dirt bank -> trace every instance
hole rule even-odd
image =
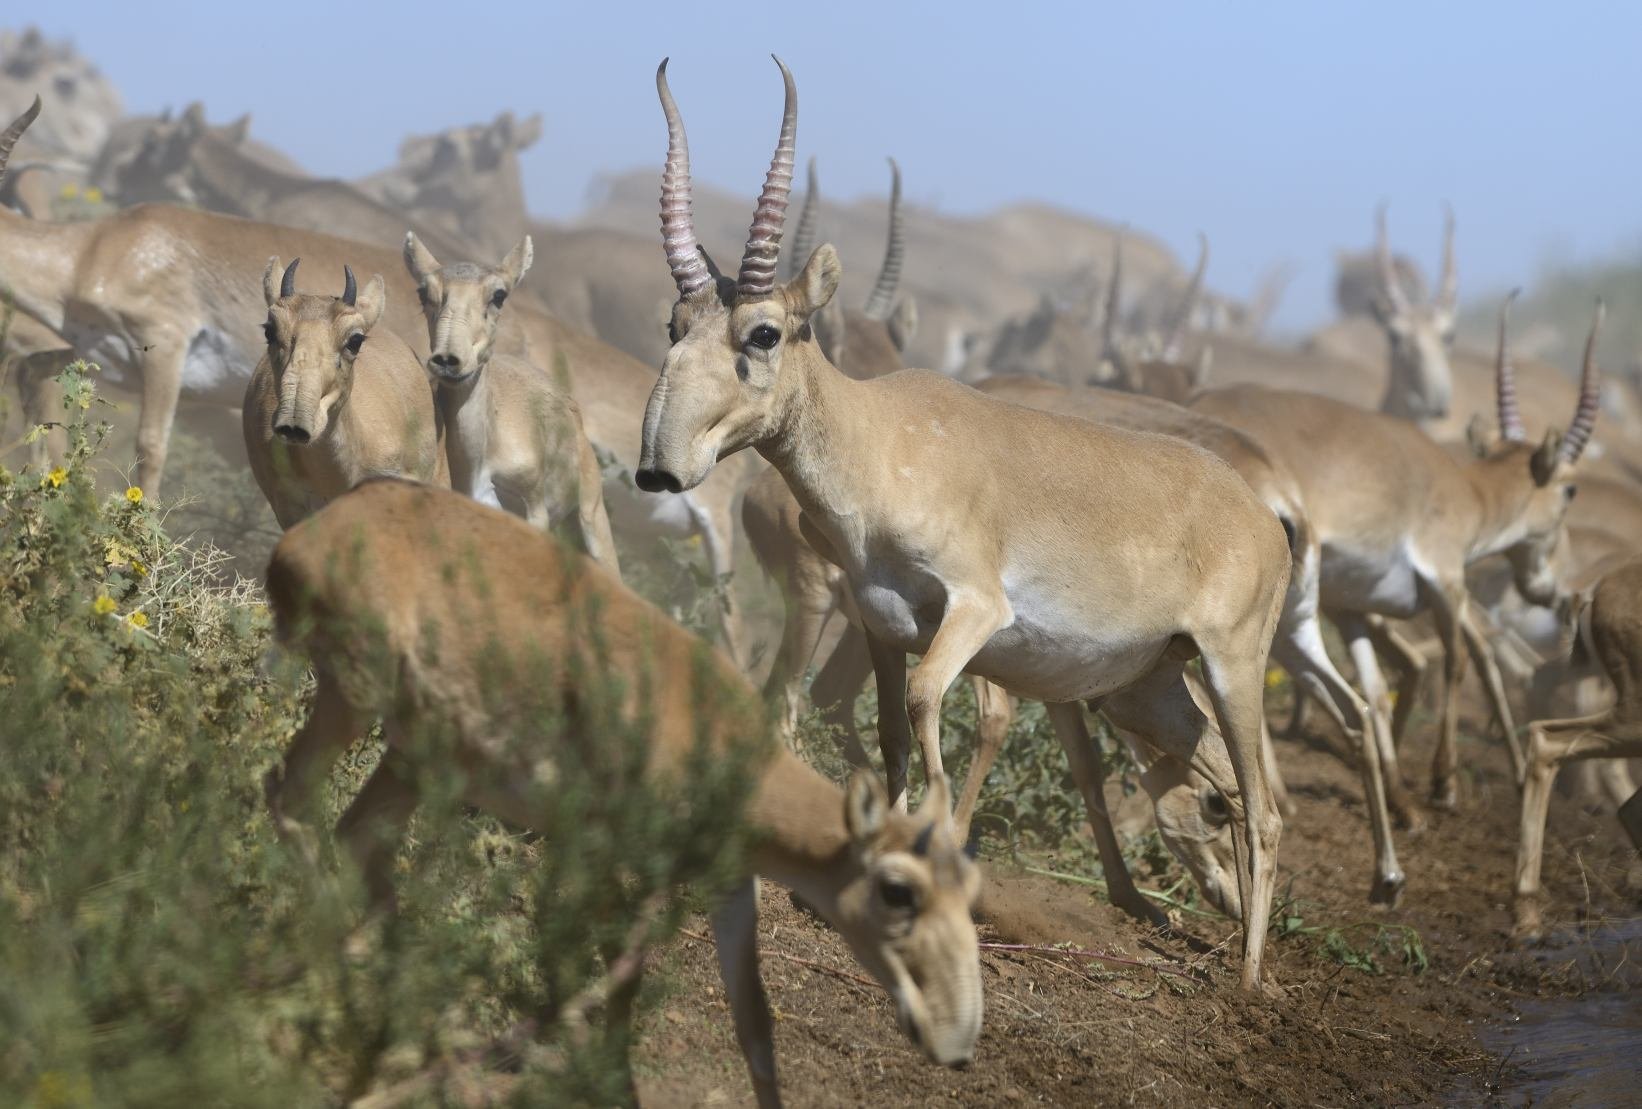
[[[1155,936],[1107,906],[1098,892],[991,862],[983,911],[983,941],[1072,945],[1168,968],[1167,972],[1124,964],[1028,952],[985,951],[986,1023],[974,1065],[965,1072],[938,1071],[901,1040],[882,991],[855,983],[856,967],[838,937],[791,907],[783,891],[766,886],[761,932],[765,981],[777,1014],[778,1064],[790,1105],[1217,1104],[1323,1104],[1506,1100],[1527,1077],[1480,1045],[1477,1026],[1509,1018],[1513,1005],[1530,997],[1604,988],[1583,963],[1537,959],[1509,944],[1509,885],[1516,839],[1517,805],[1502,747],[1471,741],[1461,748],[1472,769],[1458,813],[1432,814],[1424,832],[1398,840],[1410,884],[1402,906],[1389,912],[1371,910],[1364,900],[1372,856],[1355,774],[1314,742],[1277,742],[1299,811],[1285,826],[1279,887],[1296,899],[1292,934],[1271,939],[1268,974],[1281,988],[1280,998],[1247,997],[1237,989],[1236,930],[1226,921],[1184,915],[1177,936]],[[648,1106],[752,1104],[703,920],[660,955],[671,991],[645,1022],[639,1053],[641,1091]],[[1611,817],[1593,818],[1562,798],[1553,806],[1545,881],[1556,923],[1636,913],[1634,858]],[[1411,742],[1409,772],[1428,765],[1432,727],[1428,720]],[[1485,721],[1470,704],[1465,729],[1474,736]],[[1417,973],[1409,963],[1422,951],[1429,964]],[[1359,968],[1371,956],[1381,974]]]

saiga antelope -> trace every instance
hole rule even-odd
[[[1642,756],[1642,603],[1642,558],[1631,557],[1610,570],[1593,589],[1588,611],[1582,615],[1581,637],[1612,683],[1618,698],[1608,711],[1572,718],[1536,721],[1530,724],[1515,886],[1515,933],[1524,938],[1538,938],[1543,932],[1540,875],[1550,794],[1558,769],[1566,762],[1596,758],[1611,759]]]
[[[449,487],[442,431],[428,383],[417,356],[392,332],[373,330],[384,315],[384,280],[377,274],[359,291],[351,268],[347,268],[341,297],[297,293],[295,284],[299,258],[286,267],[274,256],[264,271],[266,352],[248,382],[242,410],[246,446],[254,476],[284,529],[371,476],[401,476]]]
[[[1246,432],[1293,474],[1322,550],[1320,586],[1322,607],[1346,639],[1372,707],[1385,715],[1389,693],[1375,656],[1368,619],[1372,613],[1404,620],[1429,610],[1444,648],[1445,678],[1440,736],[1432,772],[1432,801],[1440,808],[1456,804],[1457,690],[1468,648],[1485,664],[1492,659],[1487,645],[1467,630],[1466,564],[1499,552],[1508,556],[1518,591],[1533,604],[1554,605],[1558,599],[1557,562],[1578,461],[1591,435],[1599,406],[1600,376],[1593,350],[1603,314],[1599,305],[1586,346],[1579,401],[1566,435],[1550,432],[1538,448],[1527,442],[1515,396],[1507,329],[1508,302],[1501,316],[1497,368],[1499,435],[1486,456],[1462,465],[1409,421],[1353,408],[1318,396],[1245,387],[1208,390],[1192,406]],[[1394,747],[1387,741],[1380,746],[1383,775],[1391,802],[1406,807]]]
[[[1267,786],[1261,756],[1262,678],[1289,571],[1283,529],[1229,466],[1180,440],[1104,427],[996,402],[935,373],[911,371],[854,383],[825,361],[808,324],[836,291],[841,271],[835,250],[824,243],[791,283],[774,284],[780,234],[791,183],[797,107],[792,77],[782,64],[786,100],[780,138],[758,203],[737,280],[715,280],[699,252],[691,218],[687,143],[682,120],[666,84],[664,62],[656,77],[670,139],[661,205],[665,252],[679,292],[670,350],[646,411],[638,483],[645,489],[682,491],[703,482],[719,458],[752,446],[782,473],[803,507],[812,544],[844,569],[869,636],[880,681],[881,724],[892,797],[904,802],[910,723],[929,773],[940,773],[939,715],[942,693],[965,668],[1051,706],[1090,809],[1101,809],[1099,751],[1086,735],[1077,701],[1100,701],[1127,688],[1152,716],[1153,738],[1167,752],[1198,765],[1240,819],[1236,889],[1243,923],[1243,984],[1258,987],[1281,821]],[[1204,723],[1183,678],[1183,665],[1198,656],[1233,773],[1204,756]],[[924,656],[909,678],[904,653]]]
[[[565,380],[557,382],[521,356],[495,352],[497,329],[505,302],[531,267],[534,247],[526,235],[495,268],[463,263],[443,266],[413,233],[406,233],[404,263],[417,284],[428,323],[430,350],[426,368],[435,381],[443,419],[453,488],[483,502],[509,510],[545,532],[574,516],[583,550],[619,578],[618,559],[604,502],[602,473]]]
[[[0,208],[0,283],[12,291],[18,310],[61,336],[117,380],[123,375],[141,396],[137,433],[138,483],[152,496],[158,493],[178,401],[185,392],[197,400],[233,409],[242,402],[246,381],[267,347],[257,322],[266,307],[256,276],[271,251],[302,258],[313,268],[334,273],[352,262],[386,280],[387,304],[378,331],[391,331],[425,359],[428,328],[400,253],[310,232],[184,208],[142,204],[94,222],[41,224]],[[525,295],[499,324],[496,349],[525,353],[536,365],[555,366],[564,358],[590,440],[631,472],[639,459],[633,435],[656,377],[652,369],[534,309]],[[619,533],[702,537],[715,576],[732,572],[735,510],[740,491],[741,467],[732,460],[730,470],[682,499],[641,493],[621,475],[607,482],[607,508]],[[11,148],[39,112],[38,103],[0,135],[0,180]],[[732,593],[721,621],[725,642],[741,658],[739,613]]]
[[[970,1060],[981,1023],[980,965],[972,913],[981,875],[952,837],[945,782],[936,776],[923,809],[913,817],[894,810],[876,776],[859,771],[842,792],[772,739],[752,689],[735,667],[596,566],[514,518],[453,494],[393,480],[362,485],[287,533],[273,552],[267,589],[281,639],[311,657],[318,682],[311,714],[265,786],[275,827],[286,837],[306,838],[300,817],[335,759],[380,715],[390,750],[343,816],[338,828],[379,903],[390,900],[394,849],[417,803],[416,783],[400,766],[424,728],[449,729],[454,765],[435,768],[460,777],[462,795],[474,806],[523,828],[541,827],[536,768],[599,751],[611,724],[579,682],[604,679],[620,684],[615,710],[622,725],[647,726],[648,774],[671,775],[706,741],[715,750],[756,757],[753,790],[744,816],[755,836],[748,874],[711,918],[727,997],[761,1107],[779,1105],[771,1016],[757,969],[757,874],[789,885],[838,930],[859,960],[891,994],[905,1034],[935,1062],[957,1067]],[[612,970],[606,1019],[626,1024],[639,983],[640,959],[611,959],[631,968],[624,976]],[[518,722],[539,720],[538,705],[564,722],[552,735]],[[522,681],[496,682],[497,673],[521,674]]]

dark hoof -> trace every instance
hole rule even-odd
[[[1388,909],[1393,909],[1397,906],[1406,887],[1406,876],[1401,870],[1395,870],[1384,876],[1376,876],[1371,887],[1369,901],[1371,905]]]
[[[1431,807],[1440,811],[1449,812],[1456,811],[1458,807],[1457,786],[1453,779],[1435,780],[1431,792],[1430,803]]]

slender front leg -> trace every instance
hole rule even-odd
[[[183,345],[175,340],[159,341],[144,356],[141,367],[142,395],[136,442],[139,457],[138,483],[150,496],[158,496],[171,433],[180,395],[184,353]]]
[[[1475,612],[1468,608],[1461,621],[1461,631],[1470,655],[1484,678],[1495,716],[1505,733],[1515,779],[1520,787],[1525,775],[1525,755],[1515,728],[1513,715],[1493,646],[1478,625]]]
[[[1432,770],[1431,804],[1438,809],[1451,810],[1457,806],[1457,737],[1460,687],[1464,674],[1466,655],[1463,649],[1461,629],[1465,620],[1469,597],[1462,582],[1457,584],[1422,583],[1422,589],[1435,622],[1444,653],[1444,687],[1442,695],[1441,727]]]
[[[1370,736],[1374,743],[1380,770],[1381,785],[1391,813],[1402,828],[1417,829],[1424,823],[1404,783],[1396,748],[1396,726],[1390,710],[1391,695],[1375,649],[1376,638],[1371,620],[1359,614],[1337,613],[1333,618],[1345,641],[1357,671],[1360,685],[1367,699],[1367,710],[1370,721]],[[1399,692],[1396,711],[1400,714],[1409,698],[1405,692]]]
[[[280,767],[270,770],[264,778],[265,798],[275,832],[283,840],[294,842],[311,864],[317,862],[317,847],[309,819],[319,786],[335,761],[363,732],[357,713],[344,695],[339,684],[323,669],[317,671],[315,697],[308,717],[293,740]]]
[[[954,815],[955,836],[961,842],[968,842],[975,808],[987,776],[1002,749],[1015,714],[1015,701],[1006,691],[978,676],[971,676],[977,704],[977,738],[973,758]]]
[[[947,689],[970,661],[996,632],[1012,620],[1007,600],[1002,597],[953,592],[949,595],[942,621],[921,661],[908,677],[906,684],[906,700],[913,731],[923,754],[926,779],[943,772],[939,730],[941,702]]]
[[[907,780],[912,736],[907,699],[907,673],[905,652],[864,631],[877,686],[879,712],[878,727],[880,748],[885,768],[886,783],[891,803],[904,812],[907,806]]]
[[[828,564],[807,549],[798,551],[786,567],[786,577],[780,582],[784,614],[781,640],[763,689],[765,701],[783,708],[782,729],[790,744],[795,733],[802,697],[802,679],[814,656],[828,621],[836,606],[835,597],[828,575]],[[865,645],[858,639],[855,645],[865,659]],[[812,695],[818,708],[821,703],[818,688]]]
[[[1084,723],[1082,705],[1075,703],[1046,704],[1053,728],[1067,755],[1074,780],[1083,796],[1104,874],[1111,903],[1134,918],[1158,927],[1167,926],[1167,917],[1140,894],[1129,873],[1108,812],[1104,791],[1106,772],[1102,749]]]
[[[417,792],[414,780],[402,762],[399,753],[391,746],[384,753],[378,766],[338,822],[337,833],[361,873],[366,888],[369,908],[373,914],[394,911],[396,900],[393,879],[395,858],[417,803]]]
[[[619,579],[621,575],[618,554],[604,500],[602,472],[597,457],[585,435],[577,435],[577,518],[583,545],[588,555]]]
[[[1573,759],[1632,757],[1642,756],[1642,725],[1619,723],[1613,710],[1584,717],[1534,722],[1529,727],[1526,776],[1524,783],[1515,894],[1515,935],[1525,939],[1539,938],[1543,931],[1540,885],[1545,829],[1552,786],[1559,766]]]
[[[778,1109],[781,1104],[776,1076],[771,1013],[759,973],[757,950],[757,879],[749,878],[732,892],[712,917],[712,927],[725,991],[731,1007],[737,1038],[748,1067],[760,1109]]]
[[[734,567],[733,549],[735,530],[734,515],[728,504],[721,506],[714,504],[698,516],[698,525],[705,519],[705,525],[700,528],[715,584],[724,583],[723,604],[720,613],[720,630],[725,650],[738,667],[745,671],[748,664],[745,648],[743,623],[732,574]],[[729,480],[726,474],[719,481]]]

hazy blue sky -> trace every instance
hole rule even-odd
[[[502,107],[545,115],[545,137],[524,161],[531,206],[545,216],[573,215],[597,171],[660,166],[666,143],[651,77],[663,54],[688,121],[697,176],[750,193],[759,186],[779,114],[779,78],[766,53],[779,52],[795,72],[801,93],[800,156],[818,155],[831,196],[883,191],[883,155],[899,157],[911,198],[966,213],[1029,197],[1133,223],[1187,254],[1200,227],[1214,242],[1211,285],[1245,294],[1271,262],[1287,258],[1301,267],[1278,322],[1300,327],[1327,314],[1334,246],[1366,242],[1376,201],[1390,201],[1394,241],[1435,270],[1443,199],[1458,211],[1462,294],[1532,279],[1543,259],[1609,256],[1638,243],[1642,150],[1637,131],[1642,5],[1606,4],[1260,2],[1087,4],[697,3],[650,5],[486,2],[137,4],[78,0],[72,3],[9,5],[8,24],[25,14],[53,36],[69,35],[114,78],[132,112],[204,99],[214,120],[252,111],[254,133],[323,175],[356,176],[391,162],[401,135],[490,117]]]

